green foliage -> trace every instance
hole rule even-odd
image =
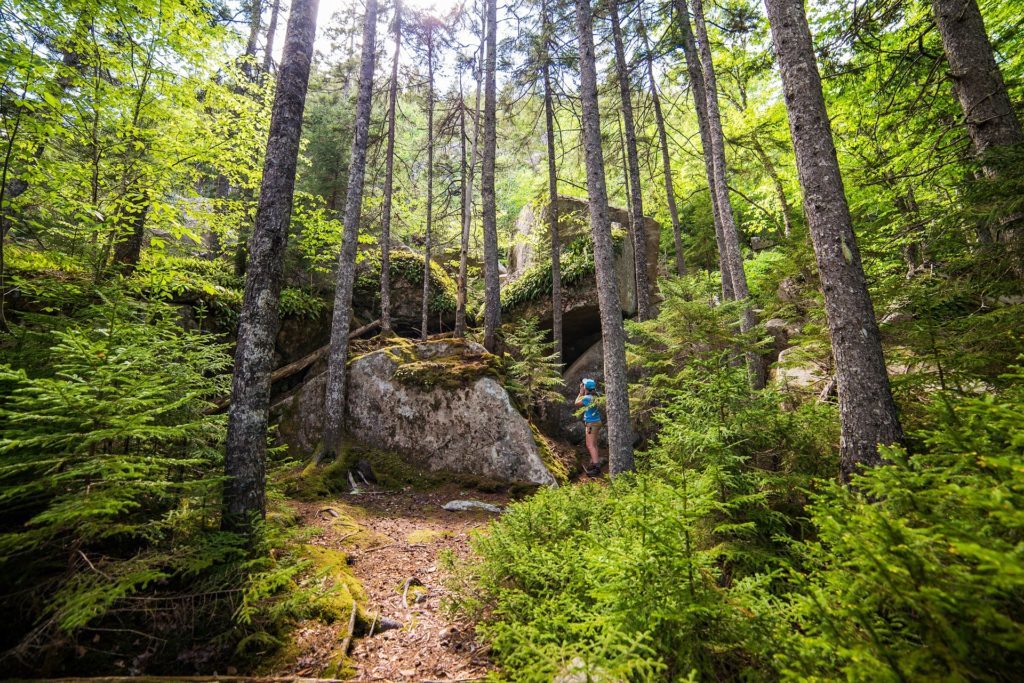
[[[295,288],[284,288],[281,293],[279,313],[281,317],[297,317],[314,318],[328,309],[328,303],[319,295]]]
[[[745,596],[755,585],[745,580],[727,594],[717,583],[724,578],[701,516],[719,509],[715,477],[683,472],[673,484],[651,475],[616,478],[609,487],[593,484],[541,491],[529,500],[516,504],[474,544],[481,561],[468,570],[486,622],[479,628],[512,681],[547,681],[578,667],[593,680],[684,680],[693,670],[702,678],[739,676],[752,663],[741,647],[744,638],[758,637],[767,630],[763,619],[750,617]]]
[[[152,620],[149,608],[162,606],[171,615],[204,623],[207,636],[221,638],[226,648],[260,632],[280,634],[293,619],[325,611],[319,599],[297,588],[310,574],[310,565],[297,554],[293,532],[269,524],[250,540],[219,531],[224,416],[209,415],[210,401],[228,391],[228,345],[179,328],[176,309],[158,304],[144,304],[122,294],[80,311],[80,319],[50,333],[53,341],[43,374],[0,365],[0,591],[9,620],[3,647],[30,668],[64,646],[67,635],[83,639],[115,629],[129,629],[140,636],[140,662],[169,655],[162,643],[190,645],[169,621]],[[98,650],[81,661],[81,666],[109,667]],[[197,611],[191,596],[200,596],[204,607]]]
[[[54,376],[35,377],[3,365],[0,376],[5,389],[0,408],[1,503],[4,510],[4,531],[0,539],[1,570],[7,586],[46,590],[47,604],[34,606],[31,622],[44,616],[62,629],[75,630],[103,614],[114,602],[167,577],[160,563],[136,556],[136,549],[173,535],[185,513],[194,522],[210,515],[218,484],[216,476],[222,419],[203,414],[209,400],[227,390],[224,373],[231,363],[225,348],[200,336],[179,331],[172,309],[138,305],[126,299],[105,302],[94,311],[92,324],[53,333],[57,341],[52,351]]]
[[[481,562],[470,570],[475,600],[486,621],[482,630],[513,680],[545,680],[580,667],[598,680],[662,680],[755,678],[771,668],[767,646],[772,620],[758,608],[787,562],[788,549],[782,539],[807,528],[798,518],[809,473],[835,467],[835,417],[832,408],[816,406],[797,413],[782,412],[778,395],[750,392],[744,368],[735,364],[734,307],[709,308],[706,298],[712,287],[695,279],[668,282],[658,319],[631,327],[630,357],[645,376],[630,389],[658,434],[640,459],[642,474],[615,478],[610,487],[590,485],[544,492],[511,508],[475,546]]]
[[[829,481],[836,470],[837,423],[833,405],[811,402],[786,411],[778,394],[749,391],[731,327],[736,316],[729,306],[707,307],[714,285],[688,279],[663,282],[664,301],[658,319],[631,327],[630,356],[643,378],[631,386],[631,396],[652,431],[650,446],[638,458],[640,474],[616,477],[609,486],[589,485],[546,491],[514,505],[475,542],[476,561],[461,569],[456,606],[482,620],[481,631],[512,680],[539,681],[573,673],[606,680],[1011,680],[1024,659],[1024,556],[1024,471],[1021,467],[1024,420],[1024,372],[1017,368],[998,378],[993,394],[934,390],[910,442],[921,445],[916,455],[889,448],[887,465],[868,470],[847,489]]]
[[[1024,663],[1024,472],[1021,467],[1024,439],[1024,373],[1018,368],[1006,378],[1013,386],[1003,394],[959,399],[939,395],[932,407],[933,423],[918,436],[928,451],[912,456],[897,448],[885,452],[891,464],[870,470],[846,488],[833,485],[815,500],[810,510],[819,538],[795,546],[801,557],[801,572],[793,576],[797,588],[782,604],[778,637],[784,646],[778,656],[780,669],[791,676],[813,678],[835,674],[849,680],[1011,680]]]
[[[523,305],[551,295],[552,279],[552,271],[550,259],[544,254],[538,263],[528,269],[520,276],[501,289],[501,303],[503,312],[512,311]],[[564,288],[580,284],[594,276],[593,243],[589,235],[584,233],[563,246],[560,264],[561,281]],[[621,250],[623,242],[627,234],[624,230],[616,229],[612,232],[614,248],[618,254]]]
[[[390,255],[390,270],[392,286],[396,286],[397,281],[413,286],[420,301],[423,282],[424,261],[421,255],[405,251],[393,250]],[[430,281],[431,297],[428,310],[434,314],[455,312],[457,287],[452,277],[435,261],[431,260]],[[360,264],[357,272],[355,286],[356,290],[370,296],[379,295],[381,264],[379,251],[364,251],[360,256]]]
[[[536,318],[528,318],[504,326],[503,337],[509,352],[503,357],[505,369],[506,387],[526,411],[528,419],[532,421],[536,410],[546,402],[561,402],[563,398],[559,390],[563,385],[561,365],[545,330],[540,329]]]
[[[468,569],[460,606],[483,616],[481,630],[514,680],[545,680],[581,664],[595,679],[627,673],[637,680],[677,680],[693,673],[698,679],[793,680],[1011,680],[1024,659],[1024,610],[1021,605],[1024,474],[1020,466],[1024,400],[1024,373],[1014,371],[1012,389],[999,396],[935,401],[933,424],[918,436],[930,450],[912,457],[897,449],[886,451],[891,464],[872,469],[847,489],[831,483],[811,499],[806,522],[782,513],[769,473],[752,471],[734,456],[725,456],[721,438],[700,438],[701,418],[687,418],[687,410],[665,413],[688,422],[663,434],[649,456],[656,459],[647,473],[615,479],[610,487],[591,485],[548,491],[513,506],[475,545],[481,561]],[[816,421],[797,417],[795,427],[814,430]]]

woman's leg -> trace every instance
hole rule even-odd
[[[599,427],[595,425],[586,425],[586,445],[591,457],[591,463],[596,465],[599,461],[598,439],[599,433]]]

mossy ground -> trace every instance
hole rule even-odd
[[[286,496],[292,499],[307,502],[329,499],[350,489],[348,475],[349,467],[345,459],[338,459],[337,461],[321,467],[312,462],[303,467],[290,470],[282,474],[278,482]]]
[[[409,544],[418,544],[429,543],[450,536],[452,532],[439,529],[419,529],[407,535],[406,539]]]

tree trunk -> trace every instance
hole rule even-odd
[[[281,0],[273,0],[270,17],[267,29],[263,63],[262,67],[263,73],[269,74],[273,64],[273,53],[274,45],[277,29]]]
[[[950,68],[955,94],[964,112],[968,134],[977,153],[982,156],[994,148],[1019,144],[1024,140],[1020,123],[1013,108],[1000,70],[996,63],[979,8],[976,0],[932,0],[932,8]],[[991,173],[996,169],[986,168]]]
[[[484,347],[493,354],[497,344],[496,335],[501,322],[500,291],[496,215],[495,174],[496,139],[496,12],[497,0],[485,0],[486,16],[486,34],[484,118],[483,163],[481,178],[482,208],[482,218],[484,238],[485,312],[484,328]]]
[[[903,434],[892,398],[877,325],[863,270],[843,185],[802,0],[765,0],[771,31],[779,65],[805,209],[820,276],[836,368],[841,424],[841,478],[846,482],[860,467],[880,464],[878,445],[902,442]]]
[[[630,180],[626,148],[625,135],[623,129],[622,120],[620,115],[616,113],[616,120],[618,128],[618,134],[620,146],[622,169],[623,188],[627,206],[627,216],[632,216],[632,196],[630,192]],[[635,245],[631,229],[630,230],[630,239]]]
[[[480,126],[480,106],[482,70],[486,52],[486,15],[483,16],[481,28],[482,32],[478,58],[475,71],[476,89],[473,120],[473,137],[466,182],[463,189],[464,208],[460,249],[460,254],[455,331],[456,337],[464,337],[466,332],[466,310],[468,275],[468,257],[473,199],[473,181],[477,161]]]
[[[724,136],[717,99],[717,86],[710,44],[704,18],[702,0],[693,0],[695,25],[703,70],[714,183],[711,188],[717,199],[722,227],[723,242],[735,300],[745,302],[740,319],[741,333],[748,334],[757,326],[756,317],[749,302],[749,292],[728,187]],[[755,351],[748,351],[746,355],[748,371],[752,387],[756,389],[763,389],[767,380],[767,369],[765,359]]]
[[[381,238],[380,307],[381,331],[385,336],[392,333],[390,291],[390,232],[392,213],[396,124],[397,88],[402,29],[401,18],[401,1],[397,0],[395,8],[394,29],[395,48],[389,87],[388,114],[388,124],[385,163],[385,176],[383,194]]]
[[[333,460],[337,455],[342,441],[345,411],[348,350],[348,336],[351,322],[352,292],[354,284],[359,222],[362,202],[372,98],[375,52],[377,0],[368,0],[364,20],[354,136],[351,151],[345,212],[342,248],[340,252],[334,304],[327,385],[325,391],[325,421],[323,446],[317,457],[317,463]]]
[[[240,316],[232,384],[232,403],[228,419],[224,493],[224,528],[250,532],[255,516],[266,516],[265,468],[270,379],[274,342],[279,326],[278,309],[288,225],[291,213],[301,128],[315,35],[318,0],[295,0],[288,25],[284,51],[273,107],[255,229],[250,241],[251,264],[246,279],[242,311]]]
[[[612,28],[623,120],[625,129],[626,151],[628,163],[630,202],[630,231],[633,239],[637,289],[637,319],[643,321],[653,317],[652,292],[654,284],[650,281],[648,266],[647,242],[644,227],[645,223],[640,180],[640,173],[635,124],[631,100],[629,66],[626,60],[618,8],[618,0],[611,0],[609,8]]]
[[[144,238],[145,226],[150,207],[148,203],[127,203],[120,219],[120,228],[117,242],[115,243],[113,261],[116,269],[123,275],[129,275],[133,273],[140,259]]]
[[[642,6],[638,6],[638,26],[643,43],[645,54],[645,62],[661,153],[667,205],[673,230],[675,265],[677,274],[681,276],[686,274],[685,258],[682,242],[682,232],[675,197],[665,121],[653,68],[653,61],[646,28],[642,15]]]
[[[466,113],[465,93],[462,78],[461,70],[459,76],[458,102],[459,112],[459,165],[460,209],[460,228],[464,228],[469,207],[467,193],[468,167],[467,150]],[[465,243],[460,239],[460,256],[457,289],[457,303],[455,336],[461,337],[458,327],[459,305],[463,305],[462,317],[464,325],[464,295],[460,292],[465,274],[463,270],[463,257],[465,253],[468,268],[468,234]]]
[[[552,332],[554,352],[557,363],[562,364],[563,334],[563,323],[560,251],[557,174],[555,150],[554,110],[551,82],[551,29],[546,0],[542,0],[542,28],[544,49],[542,71],[543,81],[547,151],[548,189],[549,196],[547,214],[549,229],[552,282]]]
[[[254,62],[257,51],[257,44],[260,31],[262,24],[262,0],[252,0],[249,6],[250,21],[249,32],[245,52],[246,61],[244,64],[243,71],[250,80],[255,80],[258,69]]]
[[[712,147],[707,111],[707,96],[703,71],[690,22],[690,12],[686,0],[675,0],[677,16],[676,25],[679,30],[694,102],[704,159],[706,176],[710,193],[718,254],[723,299],[731,300],[735,297],[731,273],[727,258],[722,217],[715,188],[715,177],[711,151]]]
[[[595,55],[590,0],[576,0],[576,17],[579,45],[580,71],[581,122],[587,181],[590,219],[594,248],[595,266],[601,322],[606,392],[606,404],[610,471],[613,476],[634,470],[633,437],[630,420],[624,330],[614,267],[614,260],[601,139]]]
[[[427,97],[427,125],[428,129],[427,164],[426,227],[425,231],[421,326],[421,340],[426,341],[429,334],[429,308],[432,223],[433,215],[432,208],[434,171],[433,167],[434,149],[434,112],[433,25],[427,27],[428,90]]]

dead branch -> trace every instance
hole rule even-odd
[[[271,384],[276,383],[293,375],[309,367],[327,355],[330,349],[330,343],[317,349],[304,357],[274,371],[271,375]],[[380,320],[378,319],[355,330],[348,335],[349,342],[375,329],[380,326]],[[204,414],[216,414],[227,408],[230,404],[230,395],[213,401],[213,405],[204,411]]]

